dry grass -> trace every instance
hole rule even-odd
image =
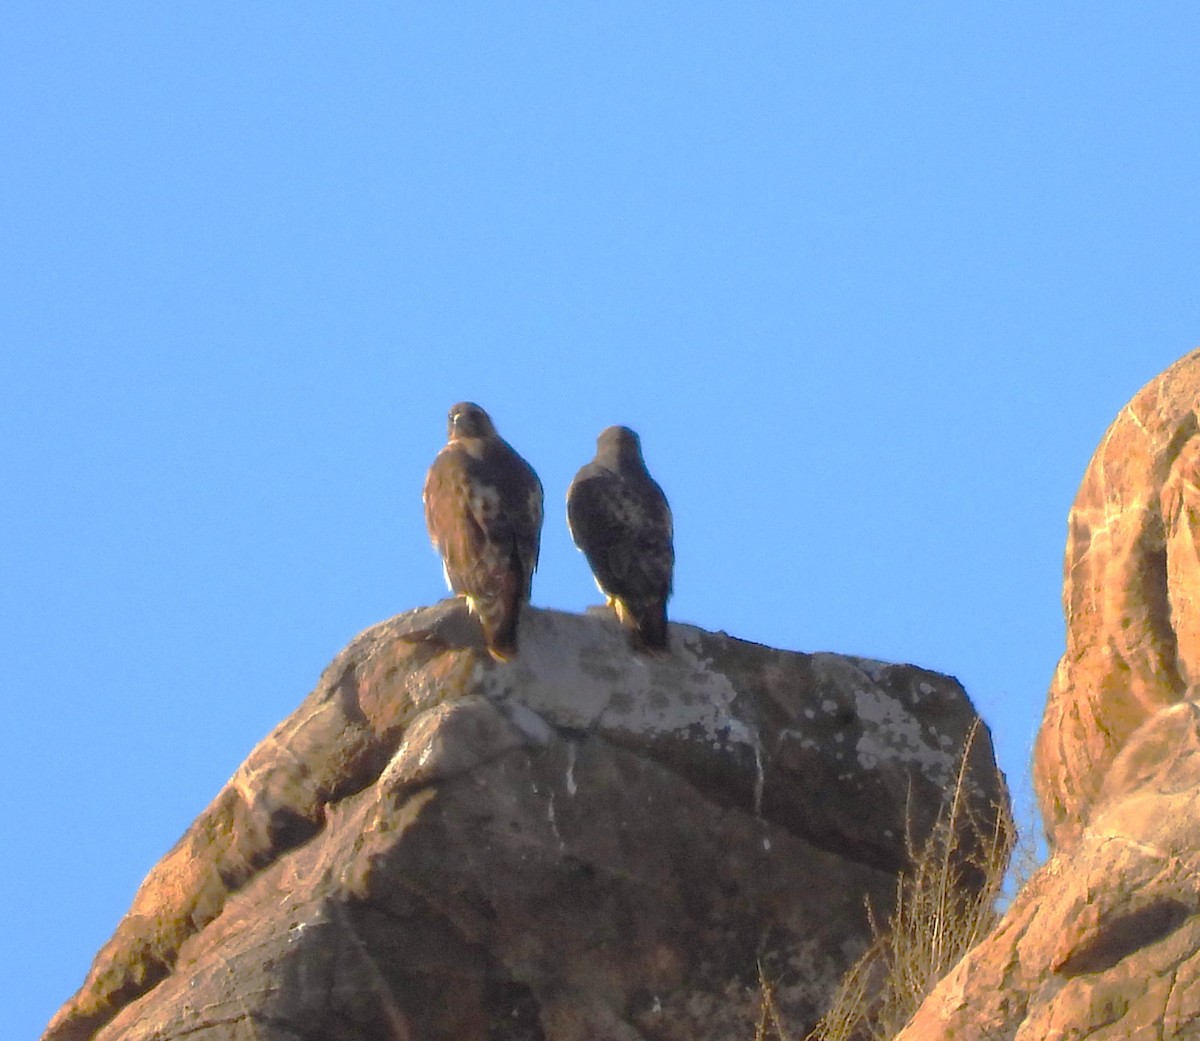
[[[974,727],[966,742],[953,790],[929,837],[919,846],[907,835],[910,868],[897,881],[895,908],[885,922],[878,921],[871,907],[866,908],[875,941],[843,979],[826,1014],[804,1041],[891,1041],[936,984],[994,926],[1016,833],[1007,806],[998,808],[990,825],[974,818],[965,796],[967,765],[976,734]],[[771,984],[759,968],[762,1003],[755,1041],[800,1041],[787,1033],[778,1010]]]
[[[1020,822],[1016,827],[1017,837],[1011,857],[1006,880],[1004,897],[1000,905],[1006,909],[1016,895],[1042,866],[1048,855],[1048,850],[1044,837],[1044,828],[1033,787],[1026,785],[1021,791],[1018,803],[1013,806],[1014,818]]]
[[[767,977],[760,962],[758,966],[761,1001],[759,1019],[753,1041],[793,1041],[792,1036],[787,1031],[780,1015],[774,996],[774,986]]]

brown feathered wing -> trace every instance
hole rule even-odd
[[[509,660],[516,654],[520,606],[529,600],[533,572],[537,566],[543,510],[541,483],[532,468],[500,437],[449,442],[438,454],[428,473],[423,494],[427,527],[435,547],[441,555],[447,583],[452,591],[463,596],[481,622],[488,651],[499,661]]]
[[[671,594],[674,559],[672,518],[667,501],[659,485],[645,472],[619,473],[593,462],[580,469],[569,490],[567,502],[568,522],[573,539],[586,556],[597,584],[630,634],[635,646],[659,650],[667,646],[667,602]]]

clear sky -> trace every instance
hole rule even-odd
[[[8,816],[0,862],[8,919],[0,934],[0,1037],[32,1038],[76,987],[145,876],[261,738],[309,692],[326,662],[363,627],[445,595],[424,528],[419,493],[453,401],[476,399],[543,477],[548,507],[535,604],[578,611],[598,597],[565,528],[561,498],[604,425],[631,424],[674,508],[677,532],[675,618],[777,646],[906,660],[958,676],[994,730],[1004,768],[1020,794],[1048,680],[1063,645],[1059,579],[1067,509],[1100,434],[1139,387],[1200,341],[1200,8],[1190,3],[312,4],[10,3],[0,13],[0,600]]]

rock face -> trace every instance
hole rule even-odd
[[[1021,891],[996,929],[939,984],[896,1041],[1043,1041],[1068,1038],[1084,1041],[1194,1041],[1200,1037],[1200,626],[1200,524],[1199,351],[1179,361],[1139,393],[1108,430],[1088,469],[1070,518],[1064,587],[1068,647],[1054,678],[1036,748],[1035,779],[1054,854]]]
[[[1058,851],[1019,894],[998,928],[942,981],[896,1041],[1049,1041],[1069,1038],[1081,1041],[1193,1041],[1200,1036],[1200,827],[1196,797],[1200,789],[1200,705],[1186,701],[1161,711],[1135,734],[1112,764],[1107,782],[1095,802],[1092,817],[1076,841]]]
[[[1067,646],[1053,680],[1035,749],[1034,782],[1051,843],[1061,846],[1074,840],[1086,822],[1112,762],[1134,731],[1159,710],[1180,701],[1200,676],[1200,444],[1197,415],[1200,404],[1200,350],[1186,356],[1142,389],[1110,426],[1089,465],[1069,517],[1063,595],[1067,626]]]
[[[753,1036],[760,971],[774,983],[776,1003],[800,1035],[816,1020],[838,978],[868,942],[864,898],[886,914],[905,855],[905,823],[919,840],[932,826],[976,715],[956,681],[910,666],[778,651],[675,624],[667,657],[636,657],[612,619],[529,609],[523,620],[521,655],[507,666],[491,663],[462,607],[450,602],[397,617],[360,635],[331,664],[311,696],[259,746],[146,881],[80,991],[51,1022],[46,1041],[238,1041],[251,1038],[284,1041],[533,1041],[699,1041]],[[968,796],[984,819],[1005,799],[985,729],[970,752]]]

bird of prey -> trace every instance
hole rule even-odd
[[[446,581],[452,592],[465,598],[469,609],[479,617],[488,651],[496,661],[509,661],[517,651],[517,630],[521,606],[530,599],[532,575],[537,565],[543,512],[543,488],[534,470],[498,433],[488,413],[472,402],[454,404],[448,414],[448,441],[435,458],[427,474],[423,494],[426,524],[435,549],[441,554]]]
[[[645,468],[638,434],[625,426],[611,426],[599,433],[595,458],[578,471],[567,493],[568,524],[573,540],[589,561],[597,585],[627,631],[636,649],[659,650],[667,648],[667,602],[671,594],[674,561],[672,516],[664,493]]]

